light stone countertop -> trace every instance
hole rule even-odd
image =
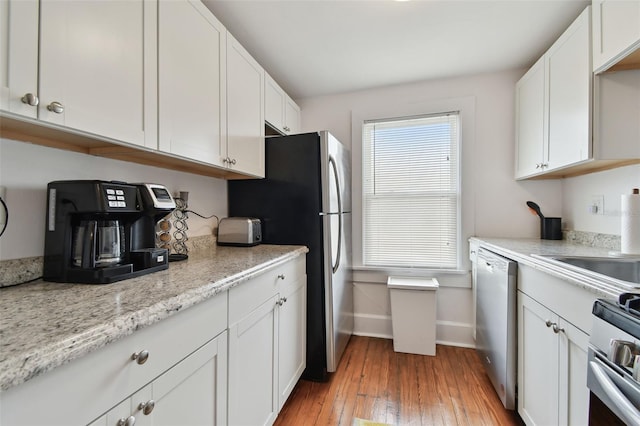
[[[599,297],[617,300],[619,295],[630,290],[621,286],[617,280],[608,278],[598,274],[591,273],[560,265],[547,259],[536,257],[542,255],[580,256],[597,257],[620,257],[619,251],[577,244],[564,240],[518,239],[473,237],[469,241],[476,241],[482,247],[508,258],[554,276],[595,293]],[[640,292],[639,288],[632,292]]]
[[[305,246],[258,245],[254,247],[216,247],[189,255],[189,260],[170,263],[169,269],[114,283],[101,285],[52,283],[40,281],[0,289],[0,390],[8,389],[146,327],[252,278],[269,269],[308,252]]]

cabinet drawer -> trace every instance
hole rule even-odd
[[[233,325],[243,318],[267,300],[277,294],[283,287],[296,282],[300,276],[304,276],[306,267],[305,256],[300,256],[295,259],[286,263],[279,265],[256,277],[229,290],[229,325]]]
[[[43,424],[52,425],[86,424],[154,379],[226,329],[227,307],[227,294],[223,293],[211,299],[196,305],[98,350],[0,394],[1,411],[0,424],[15,425]],[[132,359],[132,354],[148,350],[148,360],[141,365]],[[27,401],[38,401],[39,409],[34,411]]]

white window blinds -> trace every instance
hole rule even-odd
[[[453,269],[458,268],[459,214],[460,197],[459,188],[459,115],[456,111],[442,114],[365,122],[363,126],[363,266]]]

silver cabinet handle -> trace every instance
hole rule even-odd
[[[130,416],[127,418],[122,418],[118,420],[117,425],[118,426],[134,426],[136,420],[134,416]]]
[[[276,301],[276,305],[278,306],[282,306],[283,304],[282,299],[280,299]]]
[[[31,93],[26,93],[21,99],[22,102],[31,106],[36,106],[39,104],[39,100],[37,96]]]
[[[237,164],[236,163],[236,159],[232,159],[229,157],[227,157],[223,159],[223,163],[227,163],[233,165]]]
[[[287,126],[283,127],[283,130],[287,131],[285,132],[289,132],[292,130],[288,127]]]
[[[155,407],[155,401],[152,399],[146,402],[141,402],[138,407],[138,409],[142,411],[144,415],[148,415],[152,412]]]
[[[536,169],[540,169],[542,166],[542,164],[541,163],[537,163],[536,165]]]
[[[56,101],[52,102],[47,106],[47,108],[48,110],[57,114],[60,114],[64,112],[64,106],[60,103]]]
[[[231,159],[230,162],[233,166],[234,165],[236,164],[236,159]]]
[[[284,296],[281,300],[284,302],[282,303],[286,303],[287,302],[287,298],[285,297]]]
[[[277,276],[278,279],[285,280],[285,275],[283,274],[281,274]]]
[[[548,328],[552,328],[553,332],[556,334],[561,333],[559,332],[564,332],[566,331],[562,328],[559,328],[557,323],[553,322],[552,321],[547,319],[545,322],[546,327]]]
[[[142,350],[131,355],[131,359],[134,360],[140,365],[144,364],[148,359],[149,358],[149,354],[148,350]]]

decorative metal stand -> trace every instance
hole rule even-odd
[[[172,245],[172,249],[173,254],[184,255],[188,255],[188,249],[186,245],[188,238],[187,234],[188,226],[186,221],[188,218],[187,212],[188,208],[188,192],[180,192],[180,197],[175,198],[176,208],[173,212],[174,224],[174,228]]]

